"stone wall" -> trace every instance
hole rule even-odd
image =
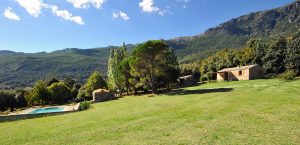
[[[65,111],[63,112],[57,112],[49,113],[33,114],[26,114],[14,115],[0,116],[0,122],[5,122],[14,121],[27,119],[31,119],[45,117],[59,115],[71,113],[76,111]]]
[[[232,81],[245,80],[249,80],[249,77],[250,73],[249,69],[244,69],[246,70],[238,70],[227,72],[228,73],[228,79],[227,81]],[[226,81],[225,75],[226,72],[221,72],[223,73],[217,73],[217,80],[220,81]]]
[[[250,80],[264,78],[265,74],[265,72],[263,68],[257,65],[248,69],[240,70],[236,70],[228,72],[228,81],[232,81],[245,80]],[[222,73],[217,73],[217,80],[220,81],[225,81],[225,72],[220,72]]]
[[[229,79],[230,81],[245,80],[249,80],[249,75],[250,77],[249,70],[250,69],[246,69],[244,70],[238,70],[229,72]],[[241,71],[241,75],[240,73]]]
[[[265,71],[262,67],[258,66],[256,66],[251,68],[250,69],[250,77],[249,75],[250,80],[257,79],[261,79],[265,77]]]
[[[116,96],[112,93],[107,90],[103,89],[97,89],[99,90],[95,90],[93,93],[93,102],[101,102],[108,101],[116,99]]]

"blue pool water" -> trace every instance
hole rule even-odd
[[[56,107],[51,107],[49,108],[39,108],[34,110],[29,113],[29,114],[33,114],[46,113],[61,112],[63,112],[64,108]]]

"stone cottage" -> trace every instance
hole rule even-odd
[[[218,71],[217,74],[217,80],[220,81],[231,81],[246,80],[250,80],[264,78],[265,74],[265,71],[261,66],[257,65],[250,65],[246,66],[242,66],[231,68],[226,68]]]
[[[97,89],[99,90],[95,90],[93,93],[93,102],[101,102],[108,101],[116,99],[115,95],[108,90],[102,89]]]

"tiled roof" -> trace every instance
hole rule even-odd
[[[256,64],[254,65],[242,66],[230,68],[226,68],[218,71],[219,72],[228,72],[232,71],[241,70],[249,69],[253,67],[258,66]]]

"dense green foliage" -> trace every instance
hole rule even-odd
[[[29,92],[27,96],[26,94],[26,99],[29,105],[41,105],[39,104],[43,105],[48,104],[51,102],[52,98],[51,94],[46,85],[45,82],[40,80],[40,81],[37,82]]]
[[[187,88],[183,88],[172,93],[151,97],[144,95],[138,97],[134,96],[125,97],[114,101],[93,104],[89,110],[69,114],[10,122],[4,122],[0,123],[0,145],[23,144],[40,144],[59,145],[66,144],[70,145],[87,144],[121,145],[144,144],[155,145],[159,144],[168,145],[184,144],[185,145],[195,144],[204,145],[208,144],[229,145],[252,144],[273,145],[282,144],[297,145],[300,141],[300,101],[299,97],[300,91],[300,80],[290,81],[282,81],[274,79],[266,80],[240,81],[221,83],[213,83]]]
[[[169,41],[171,47],[176,49],[177,55],[179,58],[180,62],[186,63],[196,61],[194,60],[202,59],[222,49],[227,48],[242,48],[247,41],[251,38],[260,38],[267,41],[270,40],[270,36],[275,36],[282,35],[285,37],[290,36],[300,28],[300,1],[296,1],[280,8],[253,13],[252,13],[233,19],[208,30],[203,34],[192,37],[186,37],[170,40]]]
[[[299,69],[300,71],[300,31],[292,37],[290,42],[288,43],[288,47],[287,49],[285,62],[286,66],[285,67],[289,70],[291,70],[299,74],[300,73]]]
[[[27,105],[27,101],[25,97],[28,92],[25,90],[24,90],[19,89],[14,91],[10,90],[0,90],[0,113],[8,110],[12,111],[16,108],[20,108],[28,106]]]
[[[130,61],[131,72],[132,76],[136,78],[139,83],[141,83],[151,89],[153,93],[156,93],[157,89],[165,86],[173,82],[178,78],[179,74],[177,58],[175,55],[165,42],[158,40],[154,40],[152,41],[148,41],[136,47],[133,52],[132,58]],[[159,83],[165,82],[163,85]]]
[[[174,51],[178,57],[179,62],[184,63],[194,62],[196,60],[203,59],[225,48],[243,48],[246,42],[251,38],[260,38],[263,40],[270,40],[270,36],[276,36],[281,33],[284,37],[290,36],[299,29],[300,21],[300,1],[296,1],[291,4],[276,9],[253,13],[233,19],[207,31],[203,34],[192,37],[183,37],[176,39],[167,40],[166,42]],[[116,47],[106,47],[108,48],[85,49],[67,49],[50,53],[39,53],[33,54],[17,53],[6,51],[0,51],[0,88],[31,86],[38,80],[53,76],[57,76],[60,80],[67,77],[77,78],[80,83],[84,82],[92,72],[96,70],[106,74],[107,70],[107,61],[109,57],[109,50]],[[129,53],[132,51],[133,45],[127,45]],[[289,67],[300,66],[291,63]],[[291,58],[289,59],[298,59],[299,57]],[[296,50],[290,50],[291,53]],[[295,43],[299,43],[299,41],[295,41]]]
[[[294,80],[295,79],[297,74],[295,74],[297,73],[292,70],[289,70],[279,75],[279,78],[285,80]]]
[[[130,68],[127,68],[126,65],[128,66],[128,63],[127,58],[128,60],[127,52],[125,44],[124,43],[123,47],[116,49],[111,49],[110,56],[108,62],[108,73],[107,71],[108,79],[108,86],[111,91],[116,92],[120,94],[121,97],[124,90],[129,90],[130,85],[129,85],[128,81],[131,76],[128,74],[128,70],[130,73]]]
[[[0,89],[0,111],[7,111],[5,110],[10,109],[11,111],[16,107],[17,101],[15,97],[15,93],[11,91],[1,91]]]
[[[79,111],[83,111],[89,109],[91,104],[91,102],[87,101],[83,101],[85,102],[81,102],[78,109]]]
[[[285,71],[285,67],[284,60],[286,59],[287,43],[285,38],[281,37],[274,41],[273,43],[268,50],[267,49],[266,55],[264,58],[264,68],[265,68],[267,73],[274,74],[279,74]]]
[[[28,87],[34,85],[35,82],[42,79],[49,78],[54,76],[59,79],[72,78],[76,78],[79,83],[85,82],[86,80],[93,71],[99,71],[106,74],[107,64],[107,60],[109,53],[110,46],[106,48],[84,49],[67,49],[53,52],[49,53],[34,53],[30,54],[22,53],[5,53],[5,51],[0,51],[0,88],[5,88]]]
[[[92,94],[94,90],[101,89],[106,89],[107,87],[107,83],[103,78],[100,72],[96,71],[94,72],[93,72],[87,81],[85,85],[82,86],[79,90],[79,92],[77,98],[80,100],[91,100],[92,98]]]
[[[65,85],[67,84],[63,82],[59,82],[57,83],[53,83],[48,87],[49,91],[51,94],[51,99],[52,103],[58,104],[59,103],[63,103],[71,99],[72,93],[71,95],[71,90],[68,85]]]
[[[109,89],[113,92],[118,93],[120,97],[126,90],[127,94],[134,91],[135,95],[139,90],[147,91],[151,89],[153,93],[156,93],[156,90],[160,88],[170,88],[173,82],[175,82],[179,75],[179,72],[177,58],[175,54],[169,47],[166,43],[160,40],[151,40],[134,47],[132,55],[128,54],[125,45],[123,47],[116,49],[112,49],[111,52],[108,64],[108,83]]]
[[[14,111],[15,109],[28,107],[29,106],[39,105],[58,104],[65,103],[69,101],[69,100],[73,100],[77,97],[78,91],[81,86],[74,80],[69,78],[62,81],[52,77],[53,78],[46,79],[45,81],[41,80],[36,83],[32,88],[25,90],[19,89],[7,91],[3,90],[0,90],[0,112],[2,111],[3,112],[9,109],[10,111]],[[70,87],[73,83],[73,87],[71,89]]]
[[[43,105],[61,104],[66,103],[69,101],[77,101],[88,100],[92,99],[92,92],[97,89],[102,88],[107,88],[107,85],[101,74],[98,72],[94,72],[90,77],[87,82],[83,87],[73,79],[67,78],[63,80],[59,80],[56,78],[52,77],[48,79],[44,80],[40,80],[30,89],[26,90],[22,90],[18,89],[14,91],[8,91],[0,90],[0,112],[3,112],[7,110],[13,111],[17,108],[22,108],[30,106]]]
[[[183,74],[187,73],[194,74],[198,71],[201,75],[201,81],[216,79],[215,72],[224,68],[240,66],[245,65],[258,64],[263,67],[266,71],[267,76],[275,76],[280,74],[286,71],[291,72],[295,72],[296,76],[300,71],[299,67],[300,53],[300,47],[299,43],[300,37],[300,31],[291,36],[286,38],[279,36],[271,41],[265,42],[260,39],[250,39],[247,43],[246,47],[242,49],[225,49],[214,54],[205,59],[200,60],[190,64],[186,64],[181,66],[181,70]]]

